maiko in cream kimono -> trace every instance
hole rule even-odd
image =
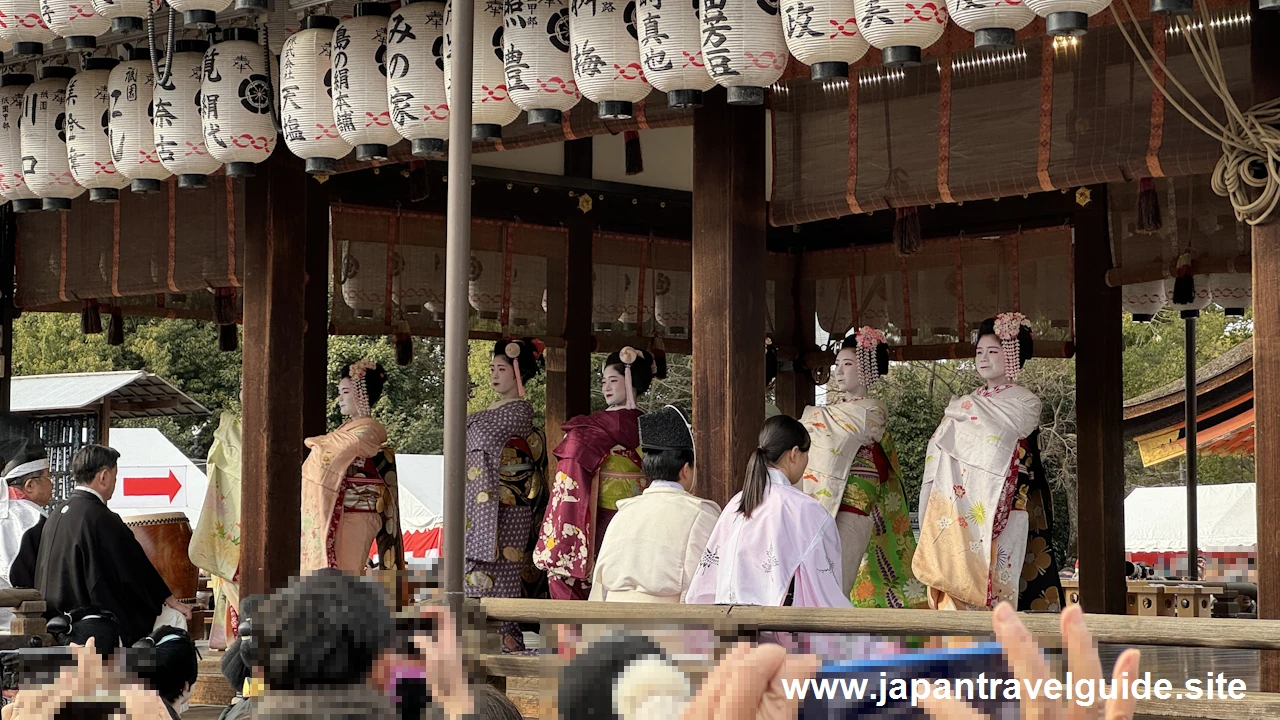
[[[1032,392],[1015,384],[989,390],[985,389],[951,400],[942,422],[928,444],[920,503],[921,536],[913,561],[914,574],[929,588],[930,606],[939,609],[988,609],[1005,600],[1017,606],[1020,577],[1028,548],[1029,513],[1015,506],[1017,484],[1017,452],[1021,441],[1036,431],[1042,403]]]
[[[884,434],[888,416],[884,403],[872,398],[858,398],[822,406],[809,406],[804,412],[801,422],[809,432],[811,443],[808,466],[802,478],[801,489],[820,503],[835,520],[841,543],[842,589],[847,596],[853,587],[861,561],[874,530],[874,524],[870,514],[871,499],[856,483],[850,482],[851,469],[860,451],[878,443]]]
[[[236,636],[240,606],[238,585],[240,560],[241,474],[242,422],[236,415],[230,412],[223,412],[207,460],[208,485],[202,511],[189,546],[189,556],[193,564],[209,573],[215,601],[215,614],[209,645],[215,649],[225,648]]]

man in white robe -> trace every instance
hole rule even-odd
[[[41,525],[45,517],[43,508],[52,498],[53,487],[49,472],[50,463],[42,448],[29,446],[17,454],[4,468],[5,494],[0,497],[0,588],[8,588],[16,586],[10,572],[23,547],[23,539],[27,532]],[[13,616],[12,609],[0,608],[0,629],[8,630]],[[20,586],[29,587],[32,580],[25,578],[17,581]],[[28,563],[34,565],[34,557],[30,557]],[[28,555],[34,550],[29,544]]]

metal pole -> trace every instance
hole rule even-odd
[[[16,219],[10,202],[0,209],[0,418],[8,414],[11,406],[11,381],[13,356],[14,288],[16,253]]]
[[[474,0],[451,0],[451,62],[450,133],[448,167],[445,346],[445,392],[444,457],[445,467],[442,584],[447,600],[455,606],[463,600],[465,457],[466,413],[469,387],[468,364],[469,305],[468,300],[471,248],[472,105]]]
[[[1196,371],[1196,331],[1198,311],[1184,311],[1185,335],[1185,445],[1187,492],[1187,517],[1188,569],[1187,576],[1195,580],[1199,579],[1198,574],[1197,441],[1197,394]]]

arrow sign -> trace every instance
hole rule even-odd
[[[123,478],[123,496],[166,496],[171,503],[183,486],[171,469],[165,477],[129,477]]]

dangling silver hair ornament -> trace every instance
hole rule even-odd
[[[368,371],[376,369],[377,365],[375,361],[368,359],[363,359],[349,366],[349,376],[352,381],[356,404],[355,411],[355,417],[369,417],[371,413],[368,391],[366,381],[366,375]]]
[[[1021,370],[1019,343],[1018,339],[1022,328],[1026,328],[1029,333],[1032,327],[1026,316],[1019,312],[1005,312],[997,315],[994,319],[994,331],[1001,344],[1004,358],[1005,376],[1011,380],[1017,378]]]
[[[855,334],[856,348],[855,353],[858,366],[859,379],[862,385],[869,389],[880,380],[877,357],[878,346],[888,342],[882,330],[869,326],[863,326],[857,330]]]

